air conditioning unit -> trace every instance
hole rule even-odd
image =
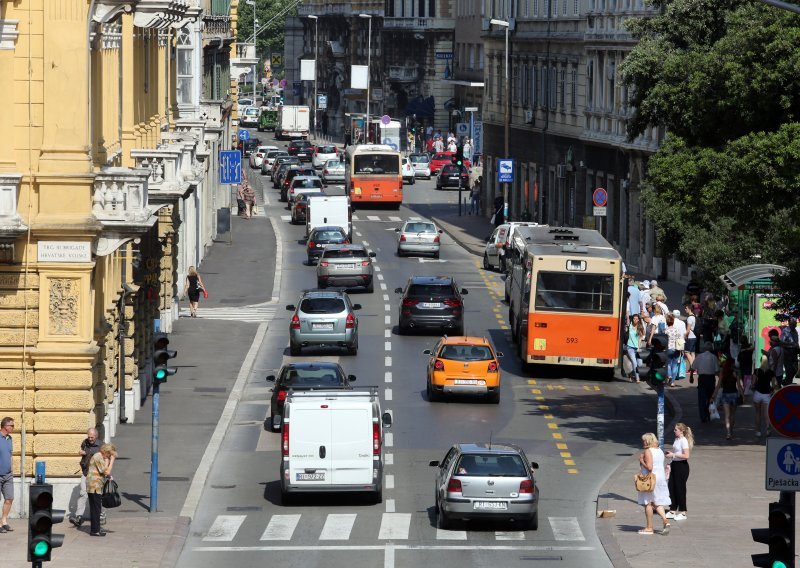
[[[567,174],[567,168],[566,164],[558,164],[557,167],[557,178],[566,178]]]

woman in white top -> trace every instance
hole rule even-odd
[[[664,464],[664,452],[659,448],[656,436],[652,433],[646,433],[641,437],[644,449],[639,458],[642,474],[646,475],[651,472],[655,475],[656,481],[652,492],[638,492],[638,503],[644,506],[646,519],[646,527],[637,532],[642,535],[654,535],[653,522],[653,514],[654,508],[664,523],[661,534],[665,536],[669,533],[670,525],[664,511],[665,507],[670,505],[669,489],[668,489]]]
[[[688,460],[694,444],[692,429],[683,423],[676,423],[674,430],[675,438],[672,451],[665,452],[666,458],[672,458],[668,483],[671,502],[674,505],[666,515],[667,518],[678,520],[685,520],[687,516],[686,494],[687,496],[686,484],[690,473]]]
[[[687,361],[686,369],[691,369],[695,356],[697,344],[697,338],[695,333],[696,325],[696,317],[690,303],[684,304],[684,311],[686,315],[686,337],[684,354]],[[689,370],[690,378],[694,370]]]
[[[654,307],[655,315],[651,319],[652,328],[648,340],[648,345],[652,344],[653,335],[657,333],[662,334],[666,332],[667,325],[665,315],[660,303],[656,303]]]

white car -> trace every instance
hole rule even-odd
[[[288,152],[284,150],[276,149],[278,150],[271,150],[265,154],[262,160],[261,171],[262,175],[268,174],[272,173],[274,163],[278,157],[289,156]]]
[[[483,264],[484,269],[489,270],[496,270],[502,273],[505,269],[505,257],[506,251],[517,228],[521,226],[538,226],[538,224],[533,222],[511,222],[500,225],[496,228],[486,242]]]
[[[249,164],[251,168],[260,168],[262,164],[264,158],[269,151],[278,150],[279,148],[275,146],[258,146],[255,151],[250,153],[249,160]]]
[[[249,106],[244,109],[240,115],[240,125],[245,126],[257,126],[260,114],[260,111],[258,107]]]
[[[322,169],[329,160],[338,159],[339,155],[336,146],[331,144],[323,144],[314,147],[315,152],[312,158],[312,164],[314,168]]]
[[[406,182],[412,185],[415,184],[416,175],[414,167],[408,158],[402,158],[402,164],[401,168],[402,174],[402,178],[404,183]]]
[[[420,178],[431,179],[430,156],[424,153],[409,154],[409,159],[415,171],[415,177]]]

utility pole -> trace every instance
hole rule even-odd
[[[510,151],[509,146],[509,131],[510,125],[509,102],[510,93],[509,86],[509,29],[510,25],[509,21],[496,19],[491,19],[490,24],[498,25],[505,28],[505,45],[504,68],[504,144],[504,158],[508,159]],[[504,183],[503,193],[504,203],[504,220],[508,222],[509,198],[509,183]]]

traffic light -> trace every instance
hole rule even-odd
[[[52,510],[53,498],[53,489],[51,484],[32,484],[30,488],[29,503],[28,557],[28,561],[38,563],[51,560],[51,549],[62,546],[64,538],[61,534],[52,535],[52,525],[63,522],[65,515],[65,510]]]
[[[153,375],[153,383],[158,384],[165,383],[169,376],[173,375],[177,372],[176,368],[167,366],[168,360],[177,356],[177,351],[167,349],[170,341],[166,333],[157,333],[154,342],[154,352],[152,361]]]
[[[651,347],[649,355],[645,358],[644,363],[648,366],[647,379],[653,385],[663,384],[666,380],[667,366],[667,355],[665,351],[668,344],[668,339],[666,335],[662,334],[655,334],[651,342]]]
[[[455,164],[460,168],[463,166],[464,162],[463,145],[459,145],[457,148],[455,160]]]
[[[794,566],[795,537],[795,498],[793,492],[781,492],[779,501],[769,504],[769,529],[751,529],[753,541],[769,545],[769,553],[752,554],[753,566],[768,568],[790,568]]]

